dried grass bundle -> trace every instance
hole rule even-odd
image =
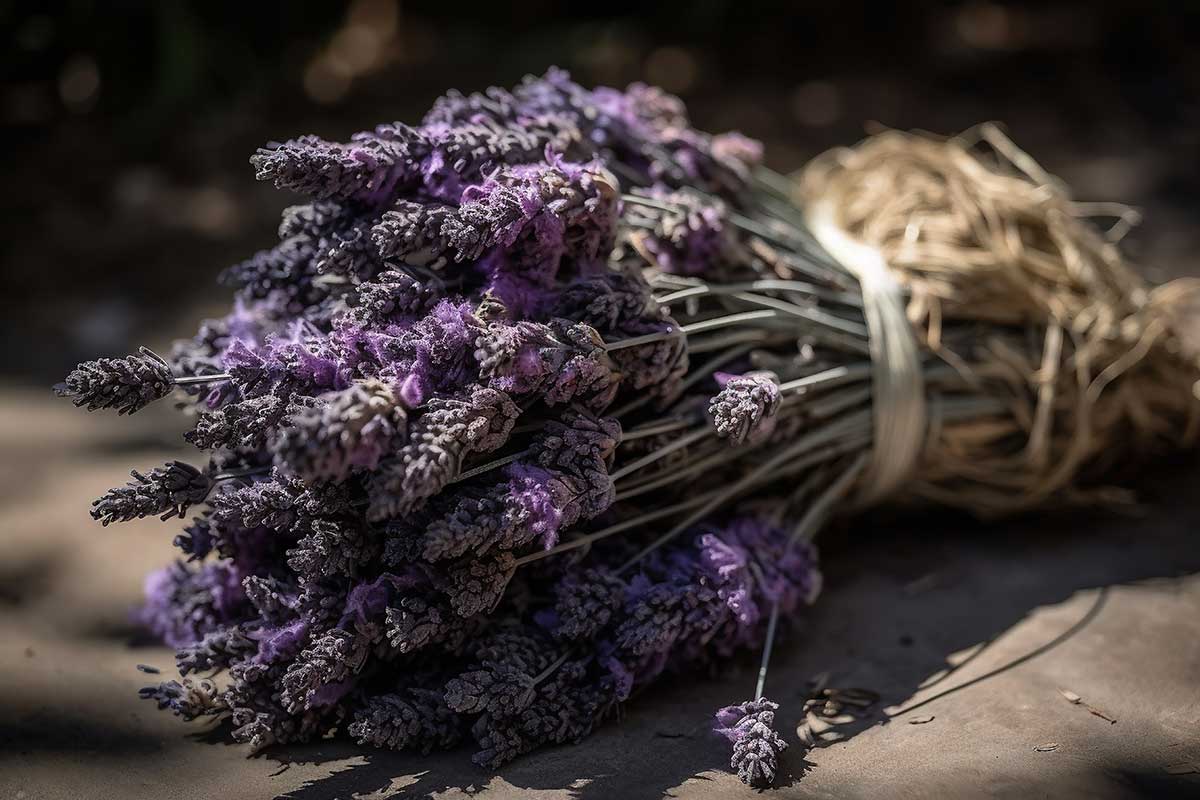
[[[1194,443],[1198,430],[1196,307],[1200,282],[1186,278],[1153,289],[1125,263],[1116,243],[1136,217],[1128,208],[1073,202],[1067,188],[990,124],[946,140],[897,132],[877,134],[854,148],[833,150],[813,160],[801,174],[798,195],[819,238],[841,259],[861,258],[863,251],[838,240],[841,232],[880,255],[907,297],[907,315],[934,376],[948,366],[960,378],[956,386],[940,381],[925,394],[928,429],[905,493],[987,515],[1017,511],[1049,501],[1122,494],[1083,486],[1132,454]],[[991,409],[954,420],[944,419],[948,404]],[[1090,221],[1096,215],[1119,220],[1105,236]],[[877,414],[890,414],[886,406],[876,403]]]

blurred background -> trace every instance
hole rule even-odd
[[[1147,222],[1129,244],[1156,279],[1187,270],[1200,242],[1196,211],[1200,178],[1200,4],[1189,2],[938,2],[923,0],[897,4],[706,0],[678,4],[613,1],[595,5],[529,0],[520,3],[359,1],[310,3],[62,0],[37,2],[0,1],[0,123],[3,127],[0,268],[7,294],[0,322],[0,381],[46,385],[82,358],[125,353],[138,344],[190,333],[198,316],[224,300],[213,279],[220,269],[273,242],[277,213],[294,199],[254,181],[247,159],[258,145],[308,132],[338,138],[387,120],[417,121],[436,96],[451,86],[474,91],[559,64],[585,84],[657,83],[685,99],[698,126],[715,132],[735,128],[765,141],[771,166],[791,170],[822,149],[860,139],[867,123],[951,133],[985,120],[1003,120],[1017,142],[1074,185],[1080,199],[1123,200],[1145,210]]]

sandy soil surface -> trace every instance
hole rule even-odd
[[[1200,796],[1200,510],[1193,491],[1200,470],[1187,463],[1156,466],[1141,491],[1147,505],[1136,514],[1062,512],[989,526],[943,514],[874,515],[830,531],[825,543],[827,591],[775,660],[769,694],[783,704],[781,723],[792,742],[813,679],[827,673],[827,687],[874,691],[881,699],[858,714],[820,722],[827,743],[804,752],[795,745],[786,753],[782,785],[766,797]],[[734,798],[754,795],[723,770],[727,752],[706,730],[712,709],[750,694],[755,673],[751,658],[720,675],[673,681],[636,701],[583,745],[542,751],[491,775],[472,766],[466,750],[428,757],[358,749],[340,740],[275,750],[253,759],[222,740],[222,731],[187,725],[137,699],[136,688],[150,682],[137,663],[172,671],[171,653],[142,641],[127,620],[145,572],[170,558],[173,527],[150,521],[103,529],[87,519],[88,500],[121,481],[130,466],[150,466],[183,451],[178,436],[184,423],[162,407],[130,419],[82,414],[38,391],[0,391],[0,714],[0,798],[120,798],[381,798],[395,795],[438,798]]]

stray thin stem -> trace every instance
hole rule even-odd
[[[642,438],[669,432],[693,425],[697,421],[693,419],[677,419],[633,429],[624,433],[621,438],[621,443],[632,441]]]
[[[669,444],[634,461],[611,473],[610,478],[615,481],[680,449],[710,434],[712,429],[707,425],[679,438]]]
[[[757,681],[754,698],[758,700],[763,698],[766,678],[769,666],[770,657],[772,652],[777,628],[780,604],[777,597],[772,604]]]
[[[260,466],[258,467],[248,467],[230,470],[215,474],[211,478],[214,483],[220,481],[227,480],[269,473],[273,469],[269,466]]]
[[[514,564],[518,567],[551,556],[587,545],[604,538],[671,515],[687,509],[707,500],[710,493],[646,513],[557,545],[551,549],[526,555],[515,560]]]
[[[605,350],[610,351],[654,343],[680,337],[685,337],[692,334],[757,320],[778,317],[781,312],[772,309],[743,312],[702,321],[683,326],[675,330],[647,334],[605,344]]]
[[[836,367],[780,384],[778,389],[782,392],[794,391],[817,386],[827,387],[851,382],[871,376],[871,367],[869,363]]]
[[[461,473],[449,482],[454,483],[469,479],[481,474],[507,465],[516,461],[531,452],[526,449],[483,464]]]
[[[861,453],[851,464],[832,484],[817,497],[793,530],[789,541],[792,542],[802,538],[811,540],[829,515],[834,503],[844,496],[865,467],[868,458],[866,453]]]
[[[533,686],[536,686],[546,679],[566,661],[570,653],[564,653],[544,670],[532,679]]]
[[[202,384],[233,379],[231,375],[227,373],[220,373],[211,375],[201,375],[177,377],[172,379],[174,384],[181,386]]]

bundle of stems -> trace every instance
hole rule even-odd
[[[180,674],[229,672],[230,686],[185,678],[145,689],[144,695],[183,716],[229,715],[237,739],[259,747],[346,730],[364,743],[397,748],[451,746],[469,732],[492,767],[546,743],[573,741],[664,672],[761,646],[762,664],[752,699],[718,712],[716,729],[734,743],[732,765],[747,783],[769,783],[783,742],[764,692],[776,631],[821,588],[811,542],[832,517],[896,499],[952,505],[986,516],[1055,503],[1124,496],[1103,486],[1104,471],[1161,447],[1192,444],[1200,428],[1200,334],[1192,327],[1195,281],[1150,288],[1124,264],[1116,244],[1133,217],[1124,208],[1081,204],[991,125],[948,140],[890,132],[817,158],[793,181],[757,165],[759,150],[741,136],[710,137],[689,127],[681,102],[651,87],[585,90],[554,70],[515,89],[440,98],[420,128],[389,123],[341,145],[309,136],[259,151],[259,175],[316,198],[285,212],[280,245],[234,268],[236,308],[164,360],[151,352],[82,364],[59,390],[84,406],[132,412],[178,388],[192,393],[199,420],[188,440],[212,454],[204,469],[173,461],[96,501],[92,516],[107,522],[209,506],[175,541],[190,559],[151,577],[144,620],[177,651]],[[1118,220],[1106,234],[1091,225],[1095,215]]]

